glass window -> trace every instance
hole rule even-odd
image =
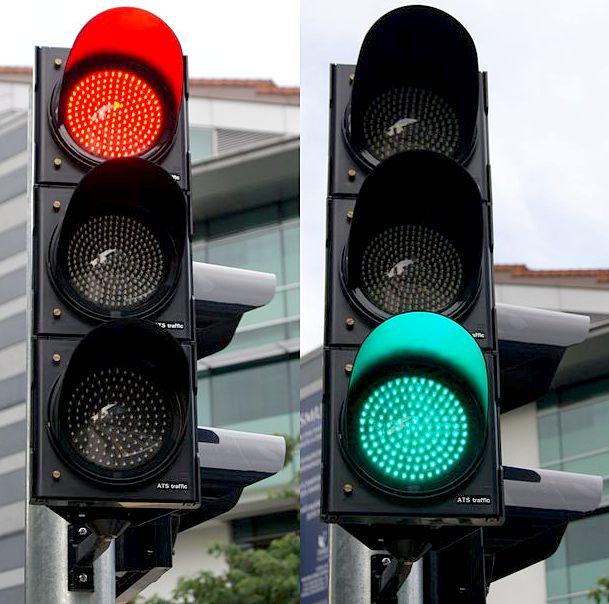
[[[219,239],[210,239],[208,243],[208,262],[223,265],[247,269],[270,272],[280,276],[282,267],[281,262],[280,232],[278,228],[273,228],[254,232],[247,232],[240,235]]]
[[[561,412],[562,452],[563,457],[569,457],[587,452],[609,447],[609,442],[607,438],[607,427],[609,423],[609,395],[604,393],[584,404],[570,407]]]
[[[236,334],[226,351],[240,350],[299,337],[298,321],[285,321],[291,317],[298,317],[300,312],[299,267],[299,247],[298,198],[268,205],[198,223],[196,227],[196,238],[193,244],[193,259],[196,261],[273,273],[277,279],[278,290],[270,303],[258,309],[245,313],[241,320]]]
[[[189,131],[190,137],[190,143],[191,161],[193,164],[210,158],[217,154],[216,147],[216,138],[214,128],[191,126]]]
[[[538,422],[541,461],[544,466],[553,469],[609,476],[609,442],[606,437],[609,420],[609,380],[600,380],[553,394],[540,402]],[[598,537],[609,532],[609,514],[605,513],[570,523],[558,550],[546,563],[546,569],[548,596],[555,602],[569,604],[589,601],[580,595],[595,587],[597,579],[609,575],[609,541]],[[609,489],[607,484],[604,491],[609,495]]]
[[[559,416],[558,412],[545,415],[541,415],[538,420],[538,427],[540,454],[540,459],[542,464],[546,464],[555,462],[561,458],[560,449],[560,437]]]
[[[284,283],[288,284],[299,282],[299,266],[300,258],[299,249],[300,234],[299,223],[295,222],[285,226],[283,230],[283,243],[284,251],[285,273]]]
[[[287,300],[287,316],[290,317],[299,316],[299,312],[300,310],[299,306],[300,300],[300,288],[294,288],[288,290],[285,292]]]
[[[298,425],[293,423],[292,414],[298,414],[299,398],[298,385],[293,374],[298,364],[298,359],[289,360],[285,358],[262,364],[233,369],[229,371],[207,372],[199,376],[198,407],[200,424],[204,417],[208,425],[266,433],[296,434]]]

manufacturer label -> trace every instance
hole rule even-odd
[[[160,327],[164,329],[173,330],[179,330],[184,329],[184,323],[175,321],[173,322],[169,322],[157,321],[156,324]]]
[[[478,496],[462,495],[456,497],[456,503],[459,504],[489,505],[492,503],[491,497],[487,496]]]
[[[486,336],[483,332],[477,331],[472,333],[471,334],[474,339],[485,339],[486,337]]]
[[[171,176],[174,180],[179,182],[181,179],[180,175],[172,173]]]
[[[158,482],[156,486],[157,490],[182,491],[188,491],[189,487],[187,482],[179,481],[171,481],[169,482]]]

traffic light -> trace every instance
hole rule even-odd
[[[31,353],[31,502],[47,505],[66,518],[130,518],[131,510],[193,508],[200,503],[200,474],[196,433],[196,338],[191,251],[192,227],[187,129],[187,69],[180,45],[173,31],[155,15],[137,8],[114,8],[96,15],[79,33],[72,48],[36,48],[34,134]]]
[[[479,73],[475,45],[465,28],[448,14],[427,6],[407,6],[388,12],[373,25],[363,41],[357,64],[331,66],[329,189],[327,209],[327,268],[324,360],[322,518],[338,523],[371,548],[388,548],[388,543],[417,537],[423,543],[442,533],[425,527],[446,525],[477,526],[500,524],[504,513],[497,414],[498,369],[493,282],[492,202],[488,151],[486,73]]]

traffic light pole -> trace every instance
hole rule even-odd
[[[46,507],[28,505],[26,509],[26,558],[25,599],[28,604],[45,604],[52,602],[59,604],[115,604],[115,568],[114,543],[93,562],[94,578],[94,592],[68,591],[68,553],[67,522]],[[89,578],[83,578],[85,583]]]
[[[329,577],[329,604],[374,604],[372,583],[373,577],[372,558],[380,553],[369,549],[340,526],[334,524],[329,526],[330,532]],[[408,577],[397,594],[396,604],[423,604],[423,562],[419,561],[413,565]]]

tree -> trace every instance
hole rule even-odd
[[[598,588],[592,590],[588,593],[588,597],[594,600],[595,604],[600,604],[604,601],[609,603],[609,578],[602,578],[597,581]]]
[[[180,578],[170,600],[154,597],[140,603],[143,604],[299,604],[300,549],[299,538],[296,533],[290,533],[272,541],[267,549],[243,549],[234,544],[217,544],[210,547],[209,552],[218,557],[224,555],[228,568],[223,574],[215,575],[208,571],[202,571],[192,578]]]

